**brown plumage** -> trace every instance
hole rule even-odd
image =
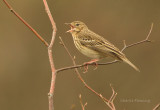
[[[135,70],[139,71],[139,69],[127,59],[125,55],[116,47],[108,41],[99,35],[95,33],[88,29],[88,28],[83,22],[79,21],[75,21],[71,23],[66,23],[70,25],[71,29],[68,31],[66,32],[70,32],[72,35],[74,43],[77,49],[83,54],[91,58],[96,59],[101,59],[107,57],[111,57],[117,60],[126,62],[128,64],[134,68]]]

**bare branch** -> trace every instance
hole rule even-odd
[[[153,29],[153,24],[152,22],[150,30],[146,38],[146,40],[150,41],[149,38],[151,33]]]
[[[123,39],[124,47],[126,46],[126,41],[124,40]]]
[[[69,51],[67,47],[65,45],[61,37],[59,37],[59,38],[61,42],[60,42],[63,46],[67,52],[67,53],[71,59],[75,66],[75,55],[73,58]],[[58,70],[57,71],[58,73]]]
[[[117,94],[113,88],[111,84],[110,85],[110,86],[112,90],[112,95],[109,100],[109,102],[113,102]]]
[[[70,66],[58,69],[57,70],[56,72],[58,73],[59,72],[71,69],[80,68],[86,66],[86,64],[80,64],[82,65]],[[105,63],[96,63],[99,65],[108,65],[119,62],[120,61],[115,60],[117,61],[113,61]],[[94,65],[94,63],[92,64],[87,64],[90,65]]]
[[[160,109],[160,103],[156,105],[153,109],[154,110],[158,110],[159,107]]]
[[[22,22],[38,37],[38,39],[40,39],[45,45],[46,46],[48,47],[50,45],[47,43],[48,42],[44,40],[43,37],[40,36],[37,31],[32,28],[19,14],[14,10],[13,9],[6,0],[3,0],[3,1],[13,14]]]
[[[56,24],[52,16],[46,0],[43,0],[46,12],[47,13],[51,23],[53,31],[52,36],[51,42],[50,43],[48,47],[48,53],[50,65],[51,66],[52,76],[50,90],[48,94],[49,104],[49,110],[54,110],[53,102],[53,98],[55,87],[56,75],[56,71],[53,60],[52,49],[56,35],[56,33],[57,29]]]
[[[114,99],[116,98],[117,94],[113,88],[111,84],[110,85],[110,86],[112,90],[112,94],[109,100],[110,101],[107,101],[103,100],[103,97],[101,97],[102,99],[106,104],[107,105],[108,105],[111,110],[116,110],[114,103]]]
[[[151,27],[147,36],[145,39],[135,43],[128,45],[127,46],[124,40],[124,46],[122,50],[121,49],[122,52],[126,49],[133,46],[147,42],[151,42],[151,40],[149,40],[149,38],[153,28],[153,24],[152,22]]]
[[[82,109],[83,110],[85,110],[86,105],[87,107],[87,102],[84,104],[83,105],[81,93],[79,96],[80,102]]]
[[[54,42],[56,34],[56,33],[57,30],[56,25],[51,14],[46,0],[43,0],[46,11],[51,22],[53,30],[52,37],[50,44],[49,44],[37,33],[38,32],[34,30],[21,16],[12,9],[12,7],[8,4],[9,3],[5,1],[7,0],[3,0],[4,2],[10,10],[16,17],[17,15],[17,18],[21,21],[35,34],[48,48],[48,53],[50,65],[51,66],[52,76],[50,90],[48,94],[49,102],[49,110],[53,110],[54,109],[53,102],[53,96],[55,87],[56,73],[56,68],[55,70],[52,54],[52,49]]]
[[[46,12],[47,13],[51,23],[53,31],[52,35],[52,39],[49,46],[51,49],[53,46],[53,45],[56,34],[57,29],[56,24],[53,18],[49,8],[46,0],[43,0]]]
[[[110,98],[109,102],[112,106],[113,110],[116,110],[114,103],[114,99],[116,98],[117,94],[111,84],[110,85],[110,86],[112,90],[112,96]]]

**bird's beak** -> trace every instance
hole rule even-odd
[[[66,33],[71,32],[69,33],[73,32],[74,26],[70,24],[72,23],[65,23],[65,24],[70,26],[72,28],[70,30],[66,31]]]

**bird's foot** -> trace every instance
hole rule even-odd
[[[95,70],[96,70],[98,65],[97,62],[98,61],[100,60],[97,59],[92,59],[91,61],[87,62],[84,63],[84,72],[82,73],[86,73],[88,70],[88,65],[92,64],[95,65],[94,71]]]

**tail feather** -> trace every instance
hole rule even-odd
[[[128,64],[137,71],[140,72],[140,71],[134,64],[130,62],[122,52],[119,52],[119,53],[112,53],[112,56],[114,54],[114,58],[115,57],[119,60],[121,60]]]
[[[140,72],[140,70],[132,63],[125,57],[126,58],[122,58],[123,61],[128,64],[132,67],[137,71]]]

